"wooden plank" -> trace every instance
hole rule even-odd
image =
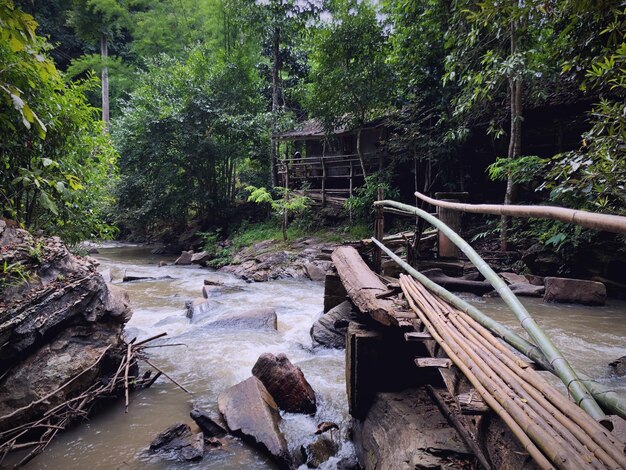
[[[419,332],[415,331],[417,332],[408,332],[404,334],[405,339],[406,341],[415,342],[421,342],[430,340],[434,340],[431,334],[427,331]]]
[[[377,299],[375,295],[387,292],[387,288],[380,278],[369,268],[355,248],[348,246],[343,246],[336,249],[332,255],[332,259],[348,295],[358,309],[380,323],[388,326],[397,325],[397,321],[394,317],[395,305],[391,299]]]
[[[429,367],[444,368],[450,368],[453,364],[452,360],[448,358],[441,358],[423,357],[415,358],[414,362],[417,366],[421,368]]]

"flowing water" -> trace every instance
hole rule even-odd
[[[162,460],[146,452],[146,448],[157,433],[176,422],[190,422],[189,413],[193,402],[208,410],[215,410],[217,398],[223,390],[251,376],[252,367],[262,352],[285,353],[293,363],[299,365],[318,396],[318,411],[315,417],[284,413],[282,427],[292,451],[313,440],[317,422],[326,421],[341,423],[341,446],[338,456],[327,462],[323,468],[332,469],[339,458],[353,454],[353,446],[348,440],[348,422],[343,351],[312,348],[309,327],[321,313],[323,302],[323,284],[309,281],[276,281],[248,284],[229,275],[193,266],[157,266],[164,257],[151,255],[145,247],[113,246],[99,250],[100,271],[110,269],[115,283],[123,274],[171,278],[152,281],[141,281],[124,284],[130,295],[135,314],[126,327],[128,337],[141,339],[163,332],[168,334],[164,343],[181,343],[185,345],[150,349],[151,360],[193,393],[188,395],[161,377],[151,388],[131,395],[130,413],[124,414],[123,402],[109,408],[58,437],[43,454],[31,462],[30,467],[52,469],[140,468],[273,469],[271,461],[238,440],[229,440],[225,447],[208,452],[202,461],[195,463],[180,463]],[[580,370],[626,394],[626,379],[611,377],[607,362],[626,354],[626,302],[611,301],[606,307],[594,308],[566,305],[543,304],[540,300],[524,299],[524,303],[565,354]],[[206,330],[203,325],[227,312],[257,307],[275,307],[278,317],[278,331],[240,330]],[[204,279],[221,282],[226,286],[225,292],[209,299],[211,309],[190,321],[184,316],[185,301],[200,297]],[[517,322],[499,299],[470,298],[478,307],[511,327]]]

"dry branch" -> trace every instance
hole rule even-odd
[[[167,333],[162,333],[136,343],[132,341],[128,343],[126,350],[114,375],[106,381],[102,376],[93,384],[77,396],[70,398],[46,411],[41,415],[31,421],[0,432],[0,466],[10,452],[16,450],[33,448],[16,466],[23,466],[46,448],[51,441],[58,432],[65,429],[77,419],[87,417],[95,403],[105,398],[116,397],[123,389],[125,397],[125,411],[128,412],[129,400],[129,392],[131,384],[148,388],[162,375],[166,376],[172,382],[186,392],[190,392],[146,358],[142,352],[147,348],[146,344],[158,338],[164,337]],[[96,361],[59,387],[45,396],[0,418],[1,422],[48,400],[64,389],[78,378],[99,364],[112,346],[108,346],[101,354]],[[145,376],[142,380],[130,374],[131,368],[140,360],[144,361],[158,372],[153,377]],[[24,440],[28,435],[30,440]],[[38,436],[35,441],[32,436]]]

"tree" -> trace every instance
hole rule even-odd
[[[109,87],[109,41],[131,23],[127,7],[119,0],[73,0],[73,7],[69,12],[68,21],[79,37],[86,41],[99,41],[101,62],[101,89],[102,119],[105,123],[105,127],[108,131],[110,116]]]
[[[343,0],[335,3],[331,9],[332,17],[330,24],[320,27],[315,33],[313,41],[311,80],[312,81],[308,100],[310,109],[314,115],[321,117],[329,131],[344,125],[358,127],[357,138],[357,149],[363,174],[366,177],[365,166],[361,149],[361,128],[370,119],[385,112],[385,108],[391,103],[392,72],[386,58],[388,51],[387,37],[382,26],[377,19],[375,9],[365,1]]]
[[[62,235],[66,241],[75,242],[88,237],[110,235],[110,228],[104,221],[104,205],[107,200],[107,186],[116,155],[102,129],[94,108],[89,105],[85,95],[95,84],[93,79],[67,85],[46,54],[50,47],[43,38],[36,35],[36,23],[32,17],[15,8],[11,2],[5,2],[0,8],[0,61],[3,65],[0,74],[0,169],[0,197],[3,215],[16,220],[29,229],[43,229],[50,233]]]
[[[194,217],[206,224],[215,223],[224,215],[232,202],[236,191],[238,165],[256,155],[258,143],[267,121],[262,113],[262,104],[260,100],[260,79],[246,50],[234,51],[228,56],[215,57],[203,47],[198,46],[183,60],[162,56],[149,60],[146,69],[139,76],[139,85],[124,105],[122,115],[113,126],[113,134],[121,154],[121,167],[122,177],[118,188],[120,221],[137,234],[144,234],[162,226],[183,227]]]
[[[451,27],[446,36],[448,51],[444,83],[455,82],[460,91],[453,100],[455,116],[461,124],[461,130],[456,132],[456,136],[466,135],[468,122],[491,114],[489,132],[496,138],[505,134],[501,126],[500,96],[506,86],[508,98],[503,108],[508,110],[509,132],[508,159],[516,159],[522,155],[522,129],[524,103],[532,99],[534,82],[540,81],[536,77],[545,77],[549,79],[558,75],[557,70],[545,70],[555,64],[550,59],[549,47],[555,34],[545,2],[530,0],[511,0],[503,3],[475,2],[464,0],[455,3],[452,10]],[[513,178],[508,176],[504,204],[510,204],[514,201],[516,185]],[[501,222],[501,249],[505,252],[508,248],[507,238],[508,218],[503,216]]]
[[[272,135],[280,130],[285,122],[292,123],[289,119],[285,119],[285,113],[300,110],[300,105],[293,97],[298,93],[290,93],[291,90],[297,89],[308,73],[307,58],[300,46],[308,23],[315,19],[317,12],[315,2],[308,0],[270,0],[266,1],[256,0],[230,0],[226,6],[237,27],[260,41],[262,54],[269,59],[269,68],[267,78],[270,85],[271,95],[270,99],[272,115],[271,129]],[[271,180],[274,187],[277,183],[278,176],[276,161],[278,157],[277,142],[271,141]]]

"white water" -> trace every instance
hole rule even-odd
[[[352,455],[352,446],[347,440],[348,417],[344,373],[344,351],[313,348],[309,334],[310,326],[323,311],[323,284],[309,281],[278,281],[248,284],[229,275],[193,266],[157,266],[163,257],[152,256],[144,247],[113,247],[101,249],[97,257],[101,263],[100,270],[110,269],[115,283],[125,274],[143,276],[169,276],[173,279],[127,283],[123,285],[130,294],[134,314],[127,326],[127,337],[141,339],[163,332],[168,334],[159,344],[182,343],[186,345],[150,349],[151,360],[193,393],[189,396],[162,377],[151,388],[131,395],[130,412],[125,415],[122,402],[91,418],[89,422],[60,435],[43,454],[33,460],[29,467],[53,469],[117,468],[275,469],[271,461],[255,450],[232,438],[225,447],[209,451],[201,462],[181,463],[165,461],[148,453],[146,449],[153,438],[168,426],[177,422],[192,422],[188,414],[193,403],[207,410],[215,410],[218,395],[231,386],[251,376],[251,370],[259,355],[265,352],[285,353],[293,363],[299,366],[317,394],[318,410],[314,417],[284,413],[282,426],[291,450],[297,450],[302,444],[313,440],[317,424],[323,420],[340,423],[342,444],[338,457]],[[240,311],[258,307],[271,307],[277,309],[278,331],[206,329],[202,325],[228,311]],[[228,286],[227,292],[210,298],[210,310],[190,321],[185,317],[184,308],[185,301],[200,297],[204,279],[221,282]],[[327,463],[326,468],[334,468],[334,458]]]

